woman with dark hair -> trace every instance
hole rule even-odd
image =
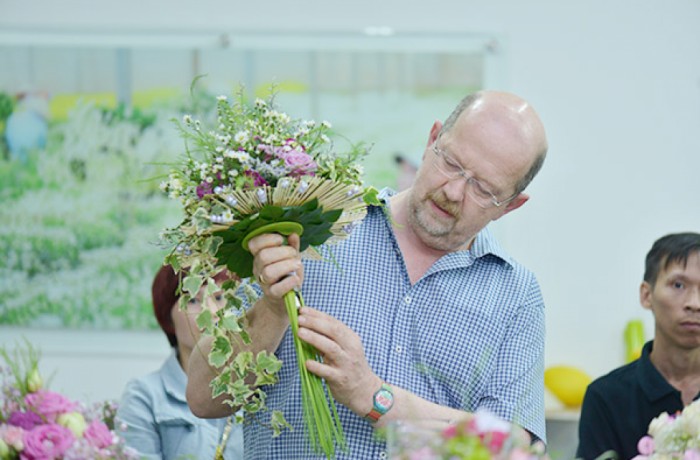
[[[187,381],[187,364],[200,334],[195,321],[196,317],[205,307],[214,311],[224,307],[224,301],[219,296],[202,303],[206,286],[202,286],[197,296],[189,301],[185,312],[179,307],[178,279],[185,274],[175,272],[171,266],[160,267],[152,285],[152,297],[155,316],[172,349],[172,353],[159,370],[128,382],[120,403],[117,416],[120,422],[127,424],[123,435],[128,445],[137,450],[143,459],[219,459],[234,460],[243,458],[243,444],[241,427],[235,424],[231,417],[224,419],[201,419],[192,414],[187,404],[185,393]],[[228,273],[220,273],[215,280],[219,285],[229,277]]]

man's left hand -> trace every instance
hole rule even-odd
[[[308,360],[305,365],[310,372],[326,380],[332,394],[336,401],[344,405],[362,418],[372,409],[374,393],[381,387],[382,381],[372,370],[367,361],[360,337],[345,324],[329,315],[309,307],[302,307],[299,312],[299,337],[304,341],[315,347],[323,358],[323,362]]]

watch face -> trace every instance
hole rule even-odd
[[[381,388],[375,395],[374,401],[376,409],[381,412],[384,413],[390,409],[393,404],[393,395],[390,390],[385,389]]]

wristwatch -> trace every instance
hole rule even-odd
[[[392,408],[394,401],[394,397],[392,388],[385,381],[380,388],[374,393],[373,400],[373,407],[368,414],[366,414],[365,418],[373,422],[377,422],[379,418],[388,412]]]

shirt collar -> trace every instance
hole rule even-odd
[[[187,382],[187,377],[179,362],[177,355],[177,350],[174,348],[171,354],[162,366],[160,373],[164,388],[167,394],[179,401],[186,402],[185,390]]]
[[[644,345],[639,361],[639,365],[637,370],[638,378],[641,387],[648,399],[652,402],[659,400],[668,395],[679,391],[670,385],[657,369],[655,368],[650,359],[650,355],[653,348],[653,339]]]

